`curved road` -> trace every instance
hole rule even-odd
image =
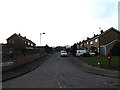
[[[51,57],[44,63],[40,66],[31,72],[28,73],[19,77],[3,82],[3,88],[119,88],[115,85],[118,85],[118,79],[114,78],[107,77],[96,75],[91,74],[83,71],[70,62],[70,59],[74,59],[70,57],[60,57],[60,53],[56,53]]]

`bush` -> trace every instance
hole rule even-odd
[[[76,56],[77,44],[74,44],[71,48],[71,54],[74,56]]]
[[[110,51],[113,56],[120,56],[120,42],[116,43]]]

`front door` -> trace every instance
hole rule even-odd
[[[100,47],[100,55],[105,56],[106,55],[105,52],[105,47]]]

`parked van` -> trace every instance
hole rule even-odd
[[[85,50],[77,50],[76,52],[76,56],[83,56],[83,54],[87,54],[88,52]]]
[[[76,56],[95,56],[95,53],[90,52],[92,53],[90,53],[86,50],[77,50],[76,52]]]

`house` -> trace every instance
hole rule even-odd
[[[120,42],[120,31],[119,31],[116,29],[112,27],[110,28],[109,29],[105,31],[101,30],[100,33],[100,34],[95,35],[94,33],[94,37],[90,38],[86,38],[88,39],[83,41],[85,42],[80,43],[79,46],[83,49],[85,49],[91,52],[94,52],[99,54],[100,55],[106,56],[109,52],[110,54],[110,51],[115,44],[115,43]]]
[[[97,55],[99,52],[99,35],[95,35],[94,33],[94,37],[92,37],[89,41],[89,51],[91,52],[95,52]]]
[[[99,45],[100,51],[100,55],[104,55],[105,57],[109,52],[110,54],[110,51],[115,44],[115,43],[120,42],[120,31],[119,31],[116,29],[112,27],[110,28],[104,32],[102,30],[101,33],[99,36]]]
[[[9,47],[19,48],[32,49],[34,49],[36,44],[30,40],[25,37],[24,37],[19,34],[14,33],[13,35],[6,39],[7,41],[7,45],[11,46]]]
[[[97,52],[101,55],[106,56],[109,52],[110,54],[110,51],[114,45],[115,43],[120,41],[120,31],[119,31],[116,29],[112,27],[110,28],[109,29],[105,31],[101,30],[100,32],[102,32],[98,35],[93,35],[95,36],[91,39],[90,44],[91,50],[92,48],[94,52]]]

